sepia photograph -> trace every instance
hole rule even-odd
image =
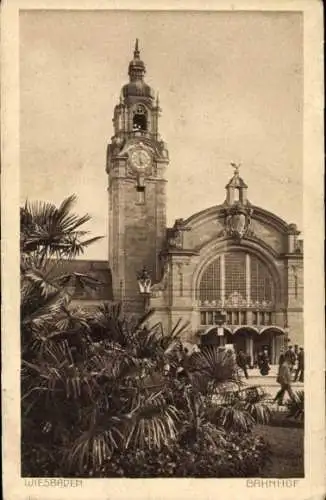
[[[304,14],[299,10],[79,10],[31,9],[18,12],[19,145],[20,401],[20,475],[26,487],[41,486],[41,481],[102,479],[154,479],[161,478],[243,479],[283,485],[307,478],[307,368],[313,323],[307,330],[306,295],[306,216],[304,164],[305,71]]]
[[[21,206],[22,476],[139,477],[303,477],[304,368],[302,194],[303,23],[300,13],[36,12],[20,13],[21,163]]]

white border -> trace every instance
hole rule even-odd
[[[324,283],[323,236],[324,232],[323,199],[323,67],[322,2],[315,0],[299,1],[254,1],[238,0],[233,2],[186,0],[158,2],[119,1],[41,1],[13,0],[2,3],[1,21],[2,49],[2,110],[2,243],[3,335],[2,339],[3,383],[3,464],[5,498],[11,500],[32,498],[44,500],[48,498],[91,499],[96,498],[111,499],[182,499],[227,497],[236,499],[242,494],[251,499],[280,498],[312,499],[325,497],[325,466],[324,439],[325,435],[324,386]],[[161,10],[227,10],[304,11],[304,192],[305,340],[308,367],[305,385],[307,402],[306,406],[305,469],[305,479],[300,479],[296,488],[246,488],[246,479],[152,479],[144,480],[119,479],[83,480],[83,488],[27,488],[20,476],[20,461],[19,334],[19,224],[19,74],[18,58],[19,38],[18,10],[43,9],[110,10],[114,9]]]

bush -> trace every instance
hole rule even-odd
[[[101,472],[100,477],[141,477],[145,478],[156,477],[203,477],[207,478],[248,477],[257,476],[270,458],[270,451],[268,446],[261,437],[256,437],[251,434],[244,436],[240,434],[230,433],[227,438],[221,440],[220,446],[214,447],[206,442],[183,444],[177,444],[170,448],[164,448],[160,450],[145,450],[129,451],[123,454],[115,454],[110,461],[106,463]]]
[[[304,391],[297,391],[295,394],[295,398],[294,400],[290,399],[284,404],[286,405],[288,412],[288,418],[292,418],[298,421],[303,422],[304,420]]]

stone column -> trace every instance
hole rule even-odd
[[[250,255],[248,254],[246,254],[246,259],[245,263],[246,269],[246,296],[247,306],[249,306],[251,298],[251,272],[250,259]]]
[[[250,332],[249,334],[246,338],[246,353],[250,356],[251,360],[251,363],[253,363],[253,340],[252,335]]]
[[[222,307],[224,307],[225,301],[225,256],[223,253],[220,257],[220,275],[221,293],[221,297]]]

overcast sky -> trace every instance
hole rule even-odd
[[[299,13],[225,12],[164,12],[74,11],[30,11],[20,15],[20,43],[21,112],[20,121],[21,155],[21,199],[39,199],[59,202],[71,193],[78,195],[77,211],[81,214],[88,212],[94,217],[90,228],[95,235],[105,235],[104,240],[89,249],[86,258],[107,259],[107,176],[105,172],[106,146],[112,135],[112,114],[123,84],[128,81],[127,71],[136,36],[140,39],[141,56],[147,67],[146,81],[159,93],[163,112],[160,124],[161,135],[168,145],[171,160],[168,172],[168,223],[224,201],[226,183],[232,175],[231,162],[242,162],[241,175],[249,186],[248,197],[251,202],[273,212],[287,221],[296,223],[302,228],[302,126],[303,64],[302,21]]]

